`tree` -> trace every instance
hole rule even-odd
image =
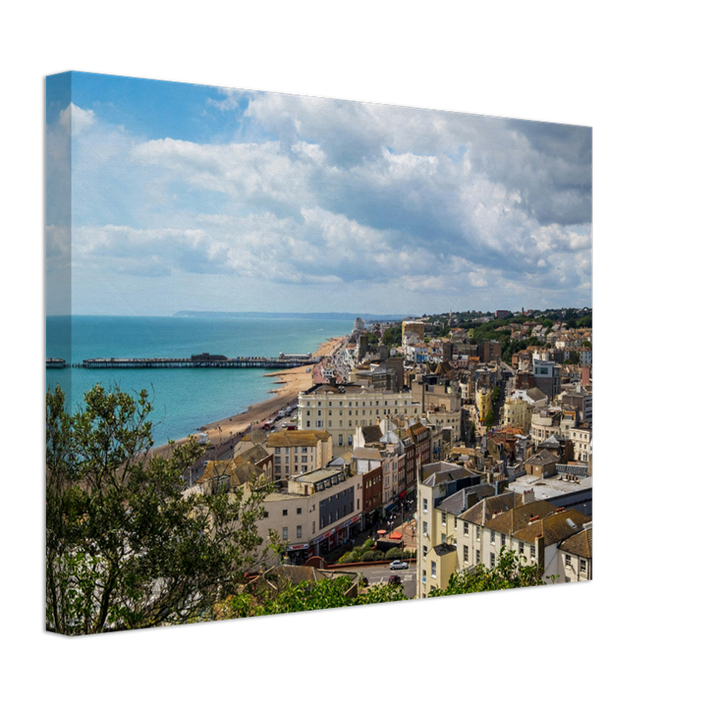
[[[543,569],[537,565],[528,563],[524,555],[519,555],[503,546],[498,555],[496,566],[490,569],[481,564],[476,565],[468,571],[461,573],[454,573],[449,579],[447,589],[432,589],[428,597],[446,596],[503,589],[543,585],[547,584],[543,578]],[[551,576],[550,580],[554,583],[555,577]]]
[[[486,415],[485,418],[484,422],[486,427],[488,428],[492,427],[493,424],[495,420],[495,416],[493,410],[489,410]]]
[[[46,397],[46,629],[68,635],[86,634],[182,623],[206,617],[216,601],[238,586],[246,570],[266,557],[255,525],[263,513],[262,503],[270,488],[266,482],[254,478],[244,495],[222,492],[212,495],[184,493],[183,473],[199,457],[200,447],[194,442],[173,446],[169,459],[152,454],[152,425],[148,418],[152,408],[144,389],[137,399],[117,388],[107,392],[99,384],[84,395],[84,409],[71,416],[65,408],[65,397],[59,386]]]
[[[402,585],[379,584],[370,586],[367,591],[354,597],[346,595],[354,582],[349,576],[341,576],[334,579],[324,578],[313,582],[305,581],[295,584],[273,578],[274,587],[266,585],[256,589],[247,586],[241,593],[230,596],[216,605],[214,617],[218,619],[228,619],[267,615],[372,604],[406,600]]]

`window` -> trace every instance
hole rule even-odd
[[[288,513],[287,509],[283,509],[282,514],[283,516],[287,516],[288,514]]]
[[[428,505],[427,500],[425,497],[423,500],[423,512],[427,513],[428,509]]]
[[[297,507],[296,510],[296,514],[300,514],[302,513],[302,509],[301,507]]]
[[[571,555],[567,554],[565,556],[565,566],[568,567],[572,567]]]
[[[288,538],[288,529],[287,527],[283,527],[282,530],[282,538],[283,540],[287,540]]]
[[[536,557],[536,550],[534,545],[530,545],[530,557],[531,559],[535,559]]]
[[[422,582],[425,583],[426,581],[426,570],[423,569],[422,574]]]
[[[476,526],[476,534],[475,534],[477,542],[478,541],[480,541],[481,537],[481,530],[480,526]]]
[[[524,555],[524,542],[519,542],[519,553]]]
[[[428,552],[428,549],[426,545],[423,545],[423,557],[426,557]]]
[[[585,573],[587,570],[587,562],[585,559],[581,559],[580,562],[580,572]]]
[[[436,563],[437,562],[433,561],[431,563],[431,574],[432,578],[436,578]]]
[[[480,550],[476,550],[475,559],[475,563],[478,564],[481,562],[480,555]]]
[[[469,524],[468,522],[464,522],[463,524],[463,528],[464,536],[467,537],[469,536]]]
[[[493,530],[491,530],[490,537],[490,542],[493,546],[495,543],[495,531]]]
[[[423,535],[427,536],[428,532],[427,531],[427,522],[425,521],[423,521]]]
[[[490,553],[490,567],[491,569],[495,567],[495,555],[494,553]]]
[[[443,510],[442,514],[442,518],[441,522],[443,526],[446,526],[447,514]]]
[[[503,534],[501,534],[501,545],[504,546],[505,546],[506,542],[506,536],[503,532]]]
[[[445,533],[442,533],[441,536],[441,542],[444,543],[446,542],[446,539],[447,537]]]
[[[464,547],[463,545],[463,560],[466,565],[469,561],[469,547],[465,545]]]

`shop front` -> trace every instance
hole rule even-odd
[[[288,546],[286,554],[286,559],[289,564],[300,565],[304,563],[312,554],[310,550],[311,546],[308,542],[303,544],[297,544]]]

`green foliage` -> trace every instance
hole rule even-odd
[[[590,349],[592,349],[592,343],[589,341],[585,340],[581,342],[581,346],[586,347]]]
[[[236,586],[248,567],[265,558],[255,524],[263,514],[262,502],[271,487],[256,479],[242,500],[227,492],[214,495],[184,494],[183,472],[198,458],[201,450],[195,442],[173,446],[169,459],[148,454],[153,443],[148,394],[143,390],[136,399],[116,388],[107,393],[99,384],[85,394],[85,409],[71,416],[66,410],[63,390],[48,391],[46,400],[46,626],[49,631],[73,635],[183,623],[204,617],[218,599]]]
[[[494,424],[495,418],[494,412],[491,410],[489,410],[485,418],[485,425],[486,427],[490,427]]]
[[[576,351],[572,351],[566,361],[566,363],[571,365],[575,365],[579,364],[580,360],[579,353]]]
[[[542,568],[534,564],[529,564],[523,554],[519,555],[505,547],[501,547],[495,568],[489,569],[481,564],[464,573],[455,573],[450,577],[447,589],[434,589],[429,593],[429,597],[446,596],[521,587],[544,585]],[[554,583],[555,577],[550,578]]]
[[[495,386],[493,389],[491,396],[491,400],[493,404],[496,404],[499,400],[501,392],[499,387]]]
[[[374,546],[374,542],[372,538],[367,538],[361,547],[364,551],[372,550]]]
[[[402,324],[395,327],[388,327],[383,334],[382,343],[389,349],[393,346],[400,346],[402,342]]]
[[[370,586],[367,591],[356,596],[347,596],[353,581],[350,576],[342,576],[334,579],[323,579],[313,582],[306,581],[296,584],[285,583],[278,590],[267,587],[252,591],[246,590],[241,593],[229,597],[216,605],[215,618],[220,619],[242,618],[256,616],[291,613],[302,611],[374,604],[407,599],[401,586],[382,584]]]
[[[577,321],[577,328],[592,328],[592,314],[588,314]]]
[[[385,559],[389,561],[398,559],[402,559],[403,553],[401,548],[397,547],[391,549],[385,553]]]
[[[375,560],[376,558],[376,552],[371,550],[364,552],[361,557],[361,561],[364,562],[371,562]]]
[[[352,552],[347,552],[341,556],[338,560],[338,564],[343,564],[355,562],[355,551],[350,551]]]

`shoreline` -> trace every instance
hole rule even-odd
[[[263,374],[263,377],[274,378],[280,385],[268,391],[271,397],[250,405],[245,412],[207,423],[198,428],[198,432],[207,432],[210,446],[219,447],[232,441],[234,445],[246,433],[261,426],[268,418],[276,416],[279,411],[290,405],[296,404],[299,393],[313,386],[313,365],[304,366]],[[346,340],[348,336],[330,337],[323,341],[312,356],[320,358],[330,355]],[[153,456],[168,456],[172,447],[167,443],[153,447],[150,451]],[[176,445],[188,441],[189,436],[174,441]]]

